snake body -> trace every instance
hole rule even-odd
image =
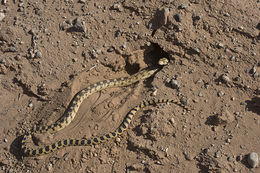
[[[86,88],[78,92],[73,98],[61,119],[53,124],[48,126],[37,126],[33,127],[30,131],[24,134],[21,141],[21,149],[25,156],[38,156],[42,155],[47,154],[61,148],[68,146],[85,146],[94,145],[102,143],[119,135],[128,128],[129,125],[137,111],[146,106],[151,105],[158,103],[173,103],[183,107],[184,109],[188,110],[188,108],[184,105],[178,101],[165,99],[155,99],[143,102],[136,106],[132,109],[130,111],[126,116],[124,120],[121,124],[115,131],[111,132],[99,137],[95,137],[91,139],[68,139],[60,140],[52,144],[48,145],[35,149],[30,148],[26,145],[26,141],[31,138],[33,133],[42,133],[49,132],[51,133],[56,132],[64,128],[71,123],[72,120],[74,119],[79,108],[84,99],[85,99],[92,94],[101,90],[113,87],[121,87],[130,85],[144,79],[148,78],[154,74],[154,73],[160,69],[158,68],[155,69],[142,71],[132,76],[115,79],[106,80],[93,84]]]

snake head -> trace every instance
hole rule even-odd
[[[168,64],[169,62],[170,61],[166,58],[164,57],[162,58],[158,61],[158,63],[159,65],[164,66]]]

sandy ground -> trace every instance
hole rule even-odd
[[[0,7],[0,166],[0,172],[74,172],[99,173],[103,172],[120,173],[125,172],[129,173],[140,172],[150,173],[181,172],[222,172],[260,172],[260,168],[251,168],[247,161],[247,155],[252,152],[260,153],[260,46],[259,42],[260,36],[260,4],[259,0],[251,0],[247,1],[233,0],[208,1],[204,0],[167,0],[120,1],[86,0],[2,0]],[[59,139],[72,138],[90,138],[116,129],[120,124],[129,110],[144,99],[157,98],[179,99],[193,110],[187,113],[180,107],[170,104],[151,106],[137,113],[128,130],[119,137],[101,145],[81,147],[68,147],[40,157],[24,157],[20,150],[21,136],[35,125],[50,125],[60,118],[75,93],[91,84],[107,79],[129,76],[143,69],[155,67],[160,57],[169,57],[170,63],[152,77],[144,81],[125,87],[108,89],[92,95],[84,101],[72,123],[64,129],[54,134],[46,134],[35,136],[40,140],[39,145],[49,144]],[[31,146],[37,147],[32,140]]]

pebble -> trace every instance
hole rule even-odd
[[[46,168],[47,168],[48,172],[49,171],[51,170],[53,166],[52,163],[49,163]]]
[[[182,4],[177,8],[181,9],[185,9],[189,6],[186,4]]]
[[[199,49],[195,47],[195,48],[192,49],[197,53],[200,53],[200,50]]]
[[[170,120],[169,120],[171,124],[174,124],[175,122],[174,118],[170,118]]]
[[[178,89],[179,87],[178,81],[174,79],[172,79],[171,82],[171,87],[174,89]]]
[[[218,97],[222,97],[224,94],[224,92],[222,91],[220,91],[217,93]]]
[[[116,10],[121,12],[122,10],[123,12],[122,6],[119,4],[118,3],[114,4],[111,8],[112,10]]]
[[[219,158],[221,154],[220,153],[218,150],[216,153],[215,151],[215,158]]]
[[[174,18],[177,22],[181,22],[181,17],[179,13],[176,13],[174,16]]]
[[[219,48],[223,48],[224,46],[224,44],[222,43],[218,43],[217,46]]]
[[[38,49],[35,54],[35,58],[41,58],[42,56],[42,54]]]
[[[5,51],[10,52],[16,52],[17,51],[15,47],[12,46],[10,47]]]
[[[4,64],[0,64],[0,74],[5,74],[9,71],[8,70]]]
[[[8,142],[7,138],[4,138],[4,141],[5,143]]]
[[[224,124],[223,125],[231,123],[235,120],[235,118],[234,114],[233,114],[226,110],[225,111],[223,110],[216,118],[215,123],[216,125],[220,125]]]
[[[92,59],[93,58],[97,58],[98,57],[98,53],[97,55],[96,50],[92,49],[94,50],[89,50],[89,52],[88,52]]]
[[[76,18],[73,22],[73,29],[74,27],[75,31],[80,32],[85,32],[86,31],[85,22],[80,19],[81,18]]]
[[[252,74],[256,73],[256,67],[254,66],[250,71],[251,75]]]
[[[252,152],[248,155],[248,159],[247,160],[249,165],[253,168],[257,167],[259,163],[259,158],[257,153],[256,152]]]
[[[163,11],[163,16],[162,20],[164,25],[166,25],[168,20],[168,17],[170,13],[169,8],[163,8],[162,13]]]
[[[2,12],[0,12],[0,21],[1,21],[5,18],[5,14]]]
[[[221,80],[225,83],[230,83],[231,81],[231,80],[227,74],[222,74],[220,78],[221,78]]]
[[[29,107],[33,107],[33,103],[31,103],[33,102],[29,103],[28,107],[29,105]]]
[[[121,51],[122,50],[125,50],[126,49],[126,45],[124,44],[120,46]]]
[[[228,13],[224,13],[224,16],[229,17],[230,17],[230,14]]]
[[[232,157],[228,157],[227,159],[229,162],[233,161],[233,158]]]
[[[115,141],[119,143],[121,140],[118,136],[115,140],[117,140]]]
[[[240,105],[246,105],[248,104],[244,101],[245,102],[241,102]]]
[[[72,61],[73,62],[77,62],[77,58],[73,58]]]
[[[85,0],[80,0],[77,2],[81,3],[85,3],[87,1]]]
[[[112,45],[107,51],[108,52],[113,52],[115,49]]]
[[[258,72],[255,72],[253,75],[254,78],[258,78],[260,76]]]

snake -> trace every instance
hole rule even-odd
[[[58,131],[64,128],[70,124],[75,117],[82,102],[89,96],[94,93],[108,88],[117,87],[122,87],[127,86],[148,78],[155,74],[164,65],[168,64],[168,58],[161,58],[158,63],[160,66],[156,68],[152,69],[146,69],[128,77],[124,77],[115,79],[111,79],[98,82],[87,87],[78,92],[72,99],[69,105],[65,111],[62,117],[52,125],[44,126],[35,126],[30,130],[23,135],[21,141],[21,150],[24,156],[32,157],[39,156],[50,153],[62,148],[69,146],[90,146],[100,144],[112,139],[123,133],[129,126],[136,112],[143,108],[147,106],[156,104],[161,103],[173,103],[182,107],[186,110],[189,111],[188,107],[177,100],[169,99],[156,99],[146,100],[142,102],[130,110],[125,117],[123,121],[117,129],[104,135],[95,137],[88,139],[83,138],[81,139],[74,139],[70,138],[57,141],[51,144],[43,146],[44,147],[30,148],[27,144],[29,139],[32,139],[33,134],[39,134],[48,132],[53,133]]]

